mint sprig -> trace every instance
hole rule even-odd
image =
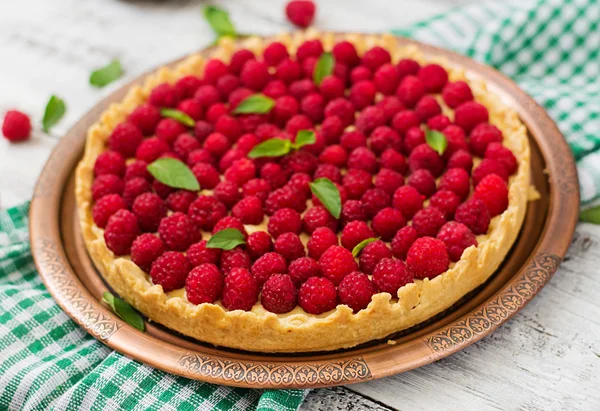
[[[233,114],[266,114],[270,112],[275,105],[275,101],[273,99],[266,96],[262,94],[255,94],[249,96],[238,104],[233,111]]]
[[[42,122],[44,132],[48,133],[51,127],[52,127],[59,122],[66,112],[66,105],[64,101],[60,98],[55,95],[52,95],[49,100],[46,106]]]
[[[127,323],[132,326],[141,331],[145,331],[145,324],[143,319],[130,305],[120,298],[115,296],[109,292],[104,292],[103,295],[102,302],[106,304],[115,314]]]
[[[249,152],[248,157],[252,159],[266,157],[273,158],[285,156],[293,150],[297,150],[307,145],[314,144],[316,141],[316,136],[314,132],[310,130],[300,130],[297,134],[295,141],[293,143],[289,140],[277,137],[269,139],[257,145]]]
[[[160,111],[162,117],[171,118],[188,127],[195,127],[195,120],[187,114],[179,110],[170,108],[161,108]]]
[[[91,73],[89,81],[91,85],[96,87],[101,88],[116,80],[122,76],[123,70],[120,61],[117,59],[113,59],[109,64],[101,68],[95,70]]]
[[[309,184],[311,191],[321,202],[325,208],[329,211],[331,215],[337,219],[339,219],[341,212],[341,196],[339,190],[332,181],[327,178],[319,178]]]
[[[245,244],[245,239],[243,234],[238,230],[234,228],[226,228],[220,231],[219,231],[212,236],[208,241],[205,248],[216,248],[224,250],[231,250],[240,245]]]
[[[299,149],[304,146],[314,144],[316,141],[316,136],[313,130],[301,130],[297,133],[295,141],[291,144],[294,149]]]
[[[220,38],[226,36],[235,38],[237,36],[237,32],[233,24],[230,19],[228,12],[218,7],[210,5],[205,7],[203,11],[203,15],[219,39]]]
[[[147,166],[147,169],[153,177],[157,179],[160,182],[170,187],[194,191],[200,190],[200,185],[196,177],[188,166],[179,160],[172,158],[160,158]]]
[[[427,129],[425,132],[425,139],[427,144],[435,151],[440,155],[443,155],[447,147],[448,143],[446,138],[444,134],[438,131],[434,130]]]
[[[352,251],[352,255],[356,258],[363,249],[364,247],[370,243],[377,241],[380,238],[376,238],[374,237],[372,238],[368,238],[362,241],[355,246]]]
[[[333,54],[330,52],[324,52],[318,59],[313,72],[313,82],[319,87],[324,78],[332,74],[335,64],[335,60]]]

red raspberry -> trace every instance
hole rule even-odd
[[[109,217],[104,233],[104,239],[107,246],[115,255],[125,255],[130,253],[131,245],[140,232],[137,219],[134,214],[129,211],[124,209],[121,209]]]
[[[229,275],[234,269],[241,268],[250,270],[251,265],[251,261],[249,255],[239,247],[231,250],[225,250],[221,253],[220,264],[220,269],[224,276]]]
[[[446,116],[442,114],[437,114],[439,115],[434,116],[427,120],[427,127],[432,130],[440,131],[440,132],[452,124],[451,120]]]
[[[119,153],[112,151],[105,151],[98,156],[95,162],[94,167],[94,176],[98,176],[108,174],[113,174],[121,177],[124,175],[125,167],[125,160]]]
[[[144,193],[151,191],[151,187],[149,182],[143,178],[138,177],[128,180],[125,184],[123,194],[123,199],[129,208],[131,207],[138,196]]]
[[[227,151],[219,160],[219,170],[224,173],[228,168],[232,166],[234,162],[238,160],[246,157],[244,153],[238,149],[234,149],[232,148]]]
[[[273,246],[271,238],[268,233],[262,231],[259,231],[249,234],[246,244],[246,248],[252,259],[256,259],[259,257],[272,250]]]
[[[366,191],[361,198],[361,202],[362,202],[366,213],[369,218],[373,218],[379,211],[391,205],[391,197],[384,191],[380,189],[374,188]]]
[[[350,67],[357,65],[361,61],[354,46],[351,42],[346,41],[342,41],[335,44],[332,50],[332,54],[333,54],[336,62],[342,63]]]
[[[110,217],[118,211],[118,210],[126,208],[126,205],[121,196],[117,194],[108,194],[97,200],[92,209],[92,214],[93,220],[96,225],[101,228],[105,227]]]
[[[407,169],[407,164],[404,156],[392,148],[388,148],[381,154],[380,159],[380,164],[382,169],[389,169],[397,172],[402,174],[406,173]]]
[[[446,104],[452,109],[456,108],[463,103],[469,101],[473,100],[473,95],[468,84],[463,81],[455,81],[457,82],[447,83],[442,90],[442,96]]]
[[[280,137],[282,132],[278,127],[272,124],[267,123],[263,123],[256,128],[255,133],[259,140],[264,141],[276,137]]]
[[[193,220],[186,215],[180,212],[176,212],[162,219],[158,227],[158,232],[161,239],[169,250],[183,251],[187,250],[189,246],[200,239],[201,235]]]
[[[275,122],[279,124],[284,124],[291,118],[299,112],[300,106],[296,100],[296,99],[290,96],[283,96],[276,99],[275,104],[271,112],[271,116],[272,115]]]
[[[437,239],[443,241],[450,257],[451,261],[455,262],[460,260],[464,250],[471,246],[477,246],[477,241],[475,236],[466,225],[453,221],[452,221],[445,224],[438,233]]]
[[[342,81],[344,85],[347,83],[349,77],[350,69],[347,65],[344,64],[339,62],[335,62],[333,70],[333,74],[334,76]]]
[[[180,100],[180,96],[176,89],[173,85],[166,83],[162,83],[154,88],[151,92],[148,99],[151,104],[158,107],[175,107]]]
[[[424,131],[418,126],[416,126],[408,129],[405,134],[404,139],[404,149],[405,153],[409,154],[418,146],[426,143]]]
[[[186,126],[171,118],[163,118],[158,124],[156,128],[156,136],[167,144],[172,145],[177,137],[181,134],[187,131]]]
[[[489,119],[488,111],[486,107],[474,101],[468,101],[455,108],[454,119],[455,124],[463,128],[469,134],[479,123],[487,123]]]
[[[423,237],[416,240],[410,248],[407,255],[406,265],[416,279],[423,279],[427,278],[432,279],[438,275],[444,273],[448,268],[450,261],[445,244],[440,240],[430,237]]]
[[[349,169],[343,178],[343,185],[347,192],[349,198],[353,199],[357,199],[361,198],[364,193],[373,186],[371,174],[367,171],[359,169]]]
[[[286,260],[291,261],[305,256],[305,250],[303,245],[300,239],[297,234],[290,232],[281,234],[275,241],[274,244],[274,251],[282,255]]]
[[[455,213],[455,221],[465,225],[476,235],[485,234],[488,230],[491,217],[489,212],[484,202],[475,198],[471,198],[458,207]]]
[[[356,200],[349,200],[344,202],[342,206],[341,217],[342,224],[344,225],[352,221],[358,220],[363,221],[367,221],[367,217],[366,212],[363,205],[360,201]]]
[[[387,63],[380,66],[376,71],[373,78],[374,83],[378,91],[386,95],[390,95],[394,94],[399,84],[400,80],[400,75],[399,75],[396,67],[389,63]]]
[[[453,218],[455,210],[461,204],[461,199],[458,195],[453,192],[449,190],[438,190],[430,199],[430,205],[440,210],[446,219],[446,220],[450,220]]]
[[[409,75],[403,78],[400,83],[396,91],[396,95],[400,100],[406,107],[411,108],[415,106],[425,93],[425,86],[421,80],[415,76]]]
[[[230,61],[229,70],[232,74],[239,75],[244,65],[247,61],[255,59],[255,55],[251,51],[247,49],[238,49],[232,56]]]
[[[466,137],[463,129],[455,125],[449,125],[442,131],[447,141],[447,146],[444,152],[444,158],[449,159],[453,154],[459,150],[468,150],[468,145],[466,141]]]
[[[325,227],[329,228],[334,231],[337,229],[338,222],[327,210],[324,206],[316,206],[308,209],[302,218],[303,228],[306,233],[311,234],[319,227]]]
[[[302,75],[302,68],[300,64],[294,60],[288,58],[285,59],[277,65],[275,74],[278,79],[289,85],[296,81],[300,79]]]
[[[252,179],[256,176],[256,166],[251,160],[246,158],[241,158],[243,159],[236,160],[227,170],[224,175],[226,180],[231,181],[240,187],[248,181]]]
[[[338,116],[343,123],[345,127],[354,123],[355,113],[355,108],[351,102],[343,98],[339,98],[332,100],[326,105],[325,110],[325,117]]]
[[[386,126],[380,126],[373,130],[370,136],[370,146],[373,151],[378,155],[382,154],[385,149],[389,148],[393,148],[399,150],[402,148],[402,142],[401,138],[396,131]]]
[[[402,186],[404,183],[404,177],[399,173],[390,169],[384,168],[379,171],[379,173],[375,177],[375,187],[381,189],[390,195],[394,194],[398,187]]]
[[[326,227],[318,227],[312,234],[307,244],[308,253],[310,257],[318,260],[329,247],[334,245],[338,245],[338,239],[336,234],[330,229]]]
[[[145,272],[149,272],[154,261],[165,252],[164,246],[161,240],[153,234],[146,233],[137,237],[133,242],[131,246],[131,260]]]
[[[262,290],[261,297],[261,302],[264,308],[269,311],[278,314],[286,313],[292,310],[297,305],[297,291],[289,275],[281,274],[275,274],[266,281]]]
[[[440,190],[448,190],[454,192],[463,201],[468,195],[470,191],[470,178],[468,174],[464,169],[460,168],[449,168],[442,176],[440,180],[439,187]]]
[[[393,298],[397,297],[398,290],[405,285],[413,282],[413,274],[401,260],[397,260],[390,258],[384,258],[378,263],[373,272],[373,281],[380,292],[386,292],[392,295]]]
[[[203,240],[191,245],[188,249],[186,253],[186,257],[192,268],[205,264],[216,264],[220,261],[221,249],[213,248],[206,248],[207,240]]]
[[[371,275],[376,266],[382,259],[387,258],[392,258],[392,252],[384,242],[379,240],[373,242],[366,245],[360,253],[359,261],[360,265],[360,269],[364,272]]]
[[[291,208],[301,213],[306,208],[305,199],[303,198],[299,198],[298,192],[288,186],[275,190],[270,193],[267,198],[264,205],[266,214],[271,215],[278,210],[284,208]]]
[[[473,165],[473,159],[471,155],[468,151],[463,149],[459,149],[459,150],[452,154],[449,159],[447,165],[447,169],[456,168],[461,168],[465,170],[470,175]]]
[[[219,220],[226,216],[227,212],[227,208],[219,201],[215,197],[202,195],[197,198],[190,206],[188,210],[188,214],[190,217],[202,230],[211,231]]]
[[[294,173],[291,177],[287,185],[289,187],[297,192],[306,198],[310,196],[311,191],[310,190],[309,184],[312,180],[308,174],[304,173]]]
[[[199,102],[204,109],[207,109],[213,105],[220,102],[221,97],[219,91],[215,86],[211,85],[203,85],[197,89],[195,93],[193,98]]]
[[[238,140],[236,145],[237,151],[242,152],[240,153],[246,154],[250,152],[260,141],[254,134],[243,134]]]
[[[269,278],[274,274],[285,274],[287,271],[287,264],[285,258],[280,254],[273,252],[269,252],[257,259],[252,266],[251,270],[252,274],[256,280],[259,287],[262,287]]]
[[[366,308],[369,304],[373,295],[377,293],[377,289],[366,274],[357,271],[347,275],[341,282],[338,288],[340,303],[346,305],[352,309],[354,313]]]
[[[392,251],[395,257],[401,259],[406,259],[407,253],[410,247],[418,237],[416,229],[411,226],[406,226],[398,230],[391,243]]]
[[[315,180],[321,178],[326,178],[336,183],[342,183],[342,177],[341,170],[337,167],[331,164],[324,164],[319,165],[315,171],[313,175]]]
[[[308,257],[301,257],[291,262],[288,268],[288,273],[292,281],[296,286],[300,286],[310,278],[313,277],[319,277],[321,274],[320,267],[318,263],[315,259]]]
[[[420,69],[418,73],[418,77],[423,83],[427,92],[432,93],[440,93],[448,81],[448,74],[444,68],[437,64],[429,64],[424,66]]]
[[[436,177],[440,175],[444,168],[444,164],[443,160],[437,152],[432,149],[429,145],[425,143],[418,146],[412,151],[409,157],[408,162],[410,170],[413,172],[420,169],[425,169],[431,172]]]
[[[223,286],[223,281],[220,270],[213,264],[203,264],[192,269],[187,276],[185,283],[186,297],[192,304],[213,303],[220,297]]]
[[[506,210],[508,206],[508,189],[504,180],[496,174],[489,174],[482,179],[477,185],[474,192],[474,198],[478,199],[484,202],[489,212],[491,217],[493,217],[500,214]]]
[[[349,169],[359,169],[364,170],[370,174],[374,174],[377,169],[377,159],[375,154],[369,149],[365,147],[358,147],[351,152],[348,158],[347,164]]]
[[[186,161],[189,154],[193,151],[201,148],[200,142],[193,136],[187,133],[184,133],[179,135],[176,139],[173,144],[173,150],[178,157],[184,161]]]
[[[242,197],[239,187],[235,184],[227,180],[222,181],[214,188],[213,193],[214,197],[222,203],[228,208],[232,208]]]
[[[220,177],[219,173],[212,165],[205,163],[198,163],[192,167],[192,172],[196,177],[202,189],[214,189],[218,185],[220,181]]]
[[[213,85],[217,83],[218,79],[227,74],[228,70],[227,66],[219,59],[214,58],[207,61],[204,67],[204,80]]]
[[[359,82],[364,81],[371,80],[373,77],[373,73],[367,68],[363,66],[359,66],[352,69],[352,70],[350,74],[350,80],[351,84],[355,84]]]
[[[324,114],[324,109],[326,103],[324,97],[317,93],[312,93],[302,98],[300,106],[303,113],[307,115],[313,122],[317,123],[322,121]]]
[[[414,60],[405,58],[398,61],[397,68],[399,73],[402,78],[409,75],[415,75],[419,72],[420,68],[419,63]]]
[[[372,71],[376,70],[383,65],[391,62],[391,56],[389,52],[385,49],[379,46],[375,46],[365,52],[361,60],[361,63]]]
[[[237,310],[242,310],[247,311],[251,310],[254,305],[258,300],[259,288],[254,278],[247,269],[241,268],[234,268],[225,278],[221,302],[224,307],[230,311]]]
[[[263,57],[266,63],[270,66],[275,66],[280,63],[284,59],[289,57],[289,55],[286,46],[280,42],[272,42],[264,49],[263,53]]]
[[[333,310],[337,305],[337,298],[336,287],[331,281],[326,278],[316,277],[312,277],[307,280],[300,288],[298,295],[298,303],[307,313],[317,315]]]
[[[136,177],[140,177],[145,179],[149,181],[153,181],[153,178],[150,174],[147,169],[148,164],[144,161],[139,160],[135,160],[127,165],[125,173],[123,180],[126,181]]]
[[[335,144],[339,142],[341,136],[344,131],[344,126],[341,120],[336,116],[330,116],[323,121],[320,128],[319,133],[322,134],[327,144]]]
[[[309,0],[293,0],[288,2],[285,9],[286,15],[289,21],[298,27],[305,28],[311,25],[315,17],[316,7],[313,1]]]
[[[244,65],[240,74],[240,78],[243,85],[255,91],[259,91],[266,85],[270,78],[268,70],[268,65],[262,61],[254,60],[248,60]]]
[[[255,93],[254,91],[249,89],[250,88],[241,87],[231,93],[228,98],[229,109],[233,110],[243,101],[247,98]]]
[[[218,221],[213,228],[212,234],[216,234],[218,232],[227,228],[232,228],[236,229],[242,233],[245,239],[247,237],[247,233],[243,224],[240,220],[235,217],[231,216],[225,216]]]
[[[228,115],[221,115],[215,124],[215,132],[220,133],[224,135],[228,138],[229,142],[235,142],[243,133],[243,129],[241,123],[235,118]]]
[[[305,151],[297,151],[283,158],[282,163],[282,167],[287,170],[293,173],[304,173],[312,175],[316,169],[318,165],[318,159],[312,154]]]
[[[167,199],[168,195],[176,191],[175,189],[164,184],[157,180],[152,181],[152,188],[156,194],[157,194],[163,199]]]
[[[386,122],[388,122],[400,111],[406,109],[396,96],[387,96],[382,99],[376,103],[376,106],[380,108],[384,111]]]
[[[132,207],[132,211],[137,218],[140,227],[142,231],[151,232],[155,232],[157,229],[161,220],[167,214],[167,208],[164,202],[157,194],[151,193],[144,193],[135,198]]]
[[[319,157],[319,161],[322,163],[329,164],[340,168],[345,166],[348,159],[348,155],[343,147],[339,145],[330,145],[323,150]]]
[[[264,215],[262,207],[262,203],[257,197],[253,196],[247,196],[241,200],[233,207],[232,212],[233,215],[240,220],[245,224],[251,224],[256,225],[261,223],[264,219]]]
[[[332,100],[338,98],[344,97],[345,91],[345,86],[343,81],[337,77],[331,75],[324,78],[319,86],[319,90],[322,95],[328,100]]]
[[[407,184],[415,188],[422,194],[427,197],[431,196],[436,190],[435,178],[429,170],[423,169],[419,169],[414,172],[409,176],[407,180]]]
[[[403,186],[398,188],[394,194],[392,203],[394,208],[400,210],[406,219],[409,220],[413,217],[416,212],[422,209],[425,197],[421,194],[412,186]]]
[[[273,99],[276,99],[287,95],[288,90],[286,85],[283,81],[279,80],[270,80],[267,84],[262,90],[262,94]]]
[[[487,147],[484,154],[484,158],[488,159],[492,159],[497,161],[501,163],[505,168],[509,175],[513,174],[517,171],[518,167],[517,159],[511,151],[500,143],[496,142],[491,142]]]
[[[251,179],[243,185],[242,189],[244,197],[253,196],[257,198],[262,202],[265,201],[271,189],[270,185],[266,180],[262,179]]]
[[[164,292],[167,292],[182,288],[185,286],[186,279],[191,268],[186,258],[182,253],[173,251],[167,251],[155,260],[150,271],[150,275],[153,283],[162,286]]]
[[[188,75],[181,78],[176,82],[174,86],[177,92],[181,98],[188,98],[192,97],[197,89],[204,84],[204,81],[197,77],[193,75]]]
[[[415,112],[411,110],[402,110],[395,115],[392,120],[392,128],[397,131],[401,135],[405,135],[409,129],[415,127],[419,127],[420,123],[419,118]],[[424,134],[423,137],[424,140]]]
[[[340,141],[341,146],[347,150],[351,151],[359,147],[366,147],[367,143],[367,139],[366,139],[365,135],[358,131],[354,130],[352,131],[346,132],[341,136]]]
[[[304,76],[304,77],[309,78],[309,79],[313,77],[314,70],[318,59],[316,57],[310,56],[312,57],[308,57],[302,61],[302,65]]]
[[[491,159],[483,159],[479,164],[473,171],[472,178],[473,184],[475,187],[478,186],[481,180],[488,175],[495,174],[502,178],[506,182],[508,182],[509,175],[504,166],[499,161]]]
[[[216,85],[217,89],[220,93],[222,99],[226,100],[230,94],[241,86],[241,81],[237,76],[230,74],[226,74],[218,79]]]
[[[134,156],[138,147],[143,139],[142,133],[140,131],[136,126],[128,122],[124,122],[115,127],[108,139],[108,145],[109,149],[119,153],[125,157],[125,158]]]
[[[31,130],[31,122],[28,116],[21,112],[14,110],[8,110],[5,115],[2,127],[2,132],[5,138],[11,142],[23,141],[29,138]]]
[[[302,226],[302,221],[299,213],[290,208],[283,208],[274,212],[274,213],[269,220],[268,227],[269,234],[275,238],[279,237],[282,234],[288,232],[299,234]]]
[[[431,118],[442,113],[441,107],[437,101],[433,96],[429,95],[424,95],[418,102],[415,107],[415,111],[417,115],[421,121],[426,121]]]
[[[389,207],[380,210],[373,218],[372,223],[373,230],[385,241],[390,241],[399,229],[406,225],[406,222],[403,215],[399,210]]]
[[[149,164],[156,160],[163,154],[169,151],[169,145],[164,141],[156,137],[152,137],[144,140],[138,147],[136,151],[135,157],[139,160],[144,161]]]
[[[322,43],[318,38],[313,40],[307,40],[299,46],[297,52],[296,51],[298,61],[301,62],[310,57],[319,57],[324,51]]]
[[[488,123],[481,123],[474,127],[470,134],[469,145],[470,151],[475,155],[479,157],[483,157],[487,147],[491,143],[501,143],[503,138],[502,133],[496,126]]]
[[[444,216],[440,210],[432,206],[430,206],[419,211],[413,216],[412,225],[417,231],[419,237],[429,236],[434,237],[442,226],[446,223]]]
[[[356,128],[363,133],[368,135],[369,134],[379,127],[386,124],[387,120],[385,113],[380,107],[374,106],[369,106],[364,109],[358,116],[356,120]]]
[[[358,270],[358,266],[351,252],[345,248],[338,246],[331,246],[323,253],[319,259],[319,264],[324,277],[325,277],[331,281],[337,286],[345,276],[351,272]]]
[[[195,120],[201,120],[203,113],[203,107],[199,101],[191,98],[179,102],[177,109],[188,115]]]
[[[357,110],[361,110],[370,105],[374,103],[375,96],[377,92],[375,85],[371,81],[363,80],[365,81],[360,81],[352,85],[348,98],[352,103]]]
[[[104,196],[109,194],[113,194],[122,195],[124,187],[124,182],[118,176],[110,174],[104,174],[106,175],[101,175],[94,179],[91,190],[92,190],[92,197],[94,201],[97,201]]]
[[[297,135],[298,131],[303,130],[312,129],[313,125],[309,118],[303,114],[295,115],[288,120],[286,124],[285,130],[293,136]]]

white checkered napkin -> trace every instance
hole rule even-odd
[[[600,200],[600,2],[596,0],[553,0],[549,1],[515,0],[465,6],[404,29],[396,30],[395,33],[454,50],[494,67],[513,79],[539,103],[545,107],[567,139],[576,157],[580,181],[582,206],[586,207]]]

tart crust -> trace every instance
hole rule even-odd
[[[491,122],[504,134],[504,143],[518,159],[518,172],[509,179],[509,206],[502,214],[493,218],[487,234],[477,237],[479,246],[466,248],[460,261],[451,265],[449,270],[433,279],[418,280],[399,289],[396,297],[384,292],[374,295],[368,307],[355,314],[346,305],[339,305],[336,309],[321,315],[306,314],[299,306],[287,314],[276,314],[266,311],[259,302],[249,311],[228,311],[217,303],[195,305],[187,301],[183,290],[165,293],[160,285],[153,285],[148,275],[127,257],[116,257],[106,246],[102,230],[93,224],[91,190],[94,163],[99,154],[105,150],[105,144],[112,130],[134,109],[146,100],[153,87],[164,82],[173,83],[185,74],[202,74],[205,58],[197,54],[186,58],[173,69],[162,68],[147,77],[144,84],[133,86],[121,103],[111,105],[88,131],[85,153],[76,171],[76,196],[82,233],[89,254],[104,278],[119,295],[153,321],[193,338],[220,346],[260,352],[303,352],[332,350],[351,347],[373,340],[379,339],[421,323],[452,306],[466,294],[485,282],[495,271],[506,256],[520,230],[527,206],[530,181],[530,151],[526,129],[515,111],[504,105],[497,96],[488,91],[485,82],[476,78],[467,78],[462,68],[451,65],[443,58],[426,59],[415,45],[400,47],[392,35],[345,35],[344,39],[352,42],[360,54],[376,44],[388,49],[394,62],[405,56],[421,62],[435,62],[447,68],[450,81],[464,80],[469,83],[476,100],[488,108]],[[292,53],[305,39],[320,38],[326,50],[331,50],[335,41],[340,40],[340,35],[307,31],[281,35],[271,39],[247,38],[240,44],[258,54],[271,41],[282,41]],[[228,61],[237,47],[233,40],[223,39],[210,56]]]

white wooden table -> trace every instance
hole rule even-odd
[[[0,206],[8,207],[29,199],[37,176],[52,148],[67,129],[102,97],[126,81],[155,66],[201,48],[213,40],[213,35],[201,17],[202,2],[195,0],[162,1],[88,0],[1,0],[0,8],[0,113],[14,107],[31,114],[35,126],[32,140],[24,144],[12,145],[0,138]],[[413,371],[377,381],[350,386],[312,391],[302,409],[309,410],[327,409],[478,410],[600,410],[600,227],[581,223],[568,256],[558,272],[537,298],[513,319],[489,337],[449,358]],[[320,0],[317,25],[320,29],[379,32],[404,25],[444,11],[469,0]],[[284,0],[232,0],[216,2],[229,10],[240,32],[270,34],[290,29],[283,16]],[[127,72],[121,81],[102,90],[93,89],[86,83],[91,70],[108,62],[115,56],[121,60]],[[68,106],[67,116],[47,135],[42,133],[40,125],[45,103],[53,92],[64,98]]]

